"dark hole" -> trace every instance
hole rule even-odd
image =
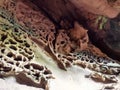
[[[10,52],[6,55],[11,58],[14,54],[11,52]]]
[[[31,46],[27,43],[25,43],[26,48],[27,47],[29,47]]]
[[[64,44],[65,42],[66,41],[61,41],[61,44]]]
[[[25,68],[29,69],[30,67],[30,65],[28,64],[24,66]]]
[[[17,61],[22,61],[22,56],[18,56],[13,59]]]
[[[41,32],[45,32],[45,30],[43,29],[41,29]]]
[[[89,56],[88,54],[88,58],[91,58],[90,54]]]
[[[26,61],[28,60],[25,58],[23,58],[24,63]]]
[[[44,73],[45,75],[50,74],[52,73],[48,70],[45,70]]]
[[[33,68],[31,71],[34,72]]]
[[[5,42],[5,44],[9,44],[9,42]]]
[[[14,64],[14,63],[9,61],[6,63]]]
[[[87,63],[89,60],[90,59],[86,59]]]
[[[90,63],[93,63],[93,60],[90,60]]]
[[[24,48],[21,46],[17,46],[22,49]]]
[[[87,54],[84,54],[84,56],[87,56]]]
[[[104,64],[107,64],[107,61],[104,61]]]
[[[33,56],[29,56],[28,58],[29,60],[33,59]]]
[[[1,64],[0,62],[0,68],[4,67],[3,66],[2,62]]]
[[[58,53],[58,57],[61,57],[60,53],[59,55]]]
[[[28,74],[29,75],[30,75],[29,71]]]
[[[24,48],[25,52],[31,55],[32,55],[32,52],[28,51],[26,47],[25,50]]]
[[[7,35],[2,34],[1,37],[2,35],[1,40],[4,41],[7,37]]]
[[[115,61],[112,61],[112,63],[115,63]]]
[[[93,55],[93,58],[99,58],[95,55]]]
[[[98,58],[97,60],[100,64],[101,62],[102,64],[103,60],[102,58]]]
[[[16,42],[11,39],[9,39],[10,44],[18,44]]]
[[[71,51],[72,53],[75,52],[75,48],[71,48]]]
[[[84,58],[82,56],[81,61],[84,61]]]
[[[47,42],[49,38],[48,39],[49,35],[47,35],[46,38]]]
[[[66,67],[70,67],[70,63],[69,62],[65,62]]]
[[[10,46],[11,49],[16,50],[18,49],[14,46]]]
[[[16,37],[14,37],[17,42],[22,43],[23,43],[23,40],[19,39]]]
[[[25,39],[28,37],[24,36]],[[25,40],[24,39],[24,41],[25,41]]]
[[[1,53],[4,53],[5,51],[5,49],[1,49]]]
[[[45,69],[44,68],[43,66],[40,66],[36,64],[31,64],[35,70],[36,69],[37,69],[41,71]]]
[[[24,40],[23,42],[26,43],[28,41]]]
[[[18,29],[16,28],[13,30],[16,32],[18,32]]]
[[[16,66],[19,66],[20,63],[18,62],[17,61]]]
[[[52,29],[50,30],[53,32],[56,30]]]
[[[67,59],[71,62],[73,61],[73,59],[68,57]]]
[[[8,72],[12,70],[11,69],[10,67],[4,67],[4,72]]]
[[[4,60],[5,61],[7,61],[6,57]]]
[[[32,51],[32,49],[28,49],[31,51]]]
[[[1,58],[4,56],[0,55],[0,59]]]
[[[39,36],[42,36],[40,33]]]
[[[37,73],[33,75],[37,78],[35,79],[38,79],[40,75],[38,74],[40,73]]]

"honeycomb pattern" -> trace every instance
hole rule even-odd
[[[2,75],[6,75],[15,74],[17,81],[24,84],[31,85],[38,87],[41,87],[45,89],[47,86],[47,79],[52,78],[51,71],[49,70],[45,67],[44,66],[32,63],[31,62],[35,57],[32,47],[33,43],[29,41],[31,41],[32,40],[48,53],[57,62],[58,66],[62,69],[67,70],[67,68],[73,65],[77,65],[81,67],[90,69],[91,70],[97,73],[90,76],[93,80],[95,79],[104,81],[109,80],[114,81],[111,77],[111,75],[118,75],[120,72],[120,63],[102,54],[95,51],[96,47],[92,45],[89,41],[89,40],[87,33],[87,29],[86,32],[78,23],[73,29],[72,33],[64,29],[62,30],[56,30],[54,25],[38,8],[33,5],[30,4],[30,2],[28,6],[28,0],[18,0],[17,2],[13,0],[5,0],[1,9],[0,12],[1,17],[0,18],[0,70]],[[85,31],[81,36],[76,37],[77,34],[73,35],[75,29],[82,34],[82,31]],[[76,38],[75,41],[72,37],[72,36]],[[103,79],[107,79],[105,80],[101,80]],[[32,83],[27,83],[30,82]]]
[[[9,75],[15,76],[18,82],[21,83],[20,79],[21,80],[25,80],[28,79],[29,81],[28,85],[34,86],[46,89],[48,84],[48,80],[51,78],[53,78],[52,76],[52,72],[46,67],[39,64],[32,63],[32,62],[35,58],[35,54],[34,53],[33,46],[35,49],[35,43],[31,41],[28,34],[24,32],[25,29],[23,30],[24,27],[20,26],[21,25],[16,25],[15,22],[10,22],[15,20],[13,19],[15,18],[9,18],[9,11],[8,14],[6,10],[5,9],[5,13],[3,8],[1,8],[0,13],[1,11],[0,16],[1,16],[0,19],[0,75],[5,76],[11,76]],[[23,81],[22,83],[24,83]],[[14,20],[11,20],[12,19]]]

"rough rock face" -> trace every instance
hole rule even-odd
[[[74,28],[70,30],[70,36],[72,40],[72,41],[77,42],[77,45],[74,46],[78,46],[75,50],[77,51],[78,47],[80,50],[78,50],[78,51],[83,50],[85,50],[88,46],[89,41],[88,32],[87,34],[88,30],[86,30],[76,22],[75,21]]]
[[[120,51],[118,47],[117,50],[114,48],[110,48],[108,44],[107,44],[105,40],[104,40],[107,34],[107,33],[111,33],[109,32],[104,31],[106,30],[99,30],[97,25],[95,23],[98,16],[93,14],[89,13],[82,8],[80,9],[82,10],[75,8],[78,7],[74,5],[68,1],[66,3],[66,0],[61,1],[59,0],[52,0],[48,2],[47,0],[41,1],[43,0],[31,0],[31,2],[35,3],[38,7],[45,11],[49,17],[57,23],[58,23],[61,28],[65,28],[67,29],[73,26],[73,22],[76,20],[80,22],[80,24],[84,26],[87,30],[88,29],[89,36],[91,41],[92,41],[92,43],[98,47],[105,53],[110,57],[115,58],[113,59],[118,59],[119,61],[120,55]],[[118,8],[116,9],[120,10],[120,5],[119,0],[108,0],[109,4],[115,8]],[[51,5],[52,2],[52,7]]]
[[[50,78],[54,78],[52,76],[52,72],[46,67],[39,64],[33,63],[32,62],[35,58],[34,50],[32,49],[36,48],[36,46],[34,42],[29,38],[29,33],[23,32],[27,30],[28,30],[17,23],[14,17],[13,15],[12,17],[12,13],[5,9],[1,5],[0,10],[0,75],[5,76],[11,76],[11,75],[16,77],[17,81],[23,84],[25,84],[41,88],[47,89],[48,81]],[[26,84],[25,81],[25,80],[27,80]],[[21,81],[22,79],[22,83]]]
[[[116,29],[114,25],[111,26],[115,28],[113,28],[108,28],[110,24],[110,23],[105,24],[105,27],[108,27],[105,29],[102,27],[104,23],[104,20],[106,23],[106,20],[110,21],[105,17],[100,16],[92,17],[95,15],[91,14],[90,14],[85,16],[86,18],[87,25],[89,29],[89,34],[91,35],[89,35],[92,42],[97,46],[105,53],[110,57],[114,58],[115,59],[119,60],[120,56],[120,52],[119,43],[120,42],[119,38],[118,38],[120,34],[119,29],[119,28],[118,26]]]
[[[17,81],[22,84],[25,84],[31,86],[42,88],[48,90],[49,89],[48,84],[48,79],[52,78],[51,74],[53,73],[45,67],[43,66],[38,65],[38,64],[31,63],[24,66],[24,71],[21,72],[15,76]]]
[[[52,79],[51,71],[41,65],[32,63],[30,62],[34,59],[35,54],[30,52],[33,52],[35,47],[31,49],[33,43],[35,43],[40,46],[39,47],[43,49],[50,55],[51,55],[61,69],[67,70],[67,68],[73,65],[77,65],[84,68],[87,68],[97,73],[97,75],[97,76],[106,78],[101,82],[111,81],[116,82],[118,81],[113,79],[115,78],[111,78],[111,75],[118,75],[120,72],[120,63],[110,58],[99,50],[99,49],[92,44],[91,43],[88,36],[87,30],[85,29],[77,23],[74,24],[74,28],[69,29],[71,30],[59,29],[61,30],[55,29],[55,25],[35,6],[33,5],[28,1],[22,0],[14,1],[12,0],[11,2],[6,0],[3,5],[3,7],[8,12],[4,12],[0,13],[2,16],[2,20],[6,23],[1,23],[1,36],[1,40],[0,45],[4,47],[8,47],[8,51],[12,49],[14,49],[14,51],[17,51],[15,47],[11,47],[11,45],[17,45],[18,53],[24,57],[29,59],[31,61],[27,61],[24,65],[23,63],[21,67],[17,67],[21,69],[21,71],[16,75],[15,75],[18,82],[23,83],[29,85],[33,85],[36,87],[41,87],[45,89],[47,88],[47,82],[51,77]],[[23,57],[17,57],[17,56],[10,60],[16,63],[15,59],[16,60],[20,60],[24,63],[24,60],[21,59]],[[1,72],[2,70],[10,72],[9,68],[6,69],[6,67],[2,66],[4,64],[1,64]],[[25,43],[24,41],[24,37],[25,38],[24,34],[27,34],[26,38],[27,38],[31,41],[35,41],[31,44],[30,45],[27,39],[25,39]],[[1,58],[1,63],[3,63],[4,62],[8,64],[8,63],[5,58],[6,56],[2,57]],[[13,54],[7,52],[8,59],[12,55],[16,53],[12,52]],[[5,40],[3,39],[6,39],[6,34],[9,34],[10,40],[9,39]],[[17,32],[18,38],[16,38],[16,29],[20,29]],[[14,27],[9,30],[7,32],[7,30],[10,26]],[[96,74],[90,77],[94,79]],[[3,41],[7,41],[9,43],[8,46],[6,45],[8,44]],[[2,54],[1,53],[5,50],[1,50],[0,55],[4,55]],[[28,58],[32,55],[34,56],[33,58]],[[28,49],[24,48],[25,45]],[[10,10],[11,5],[13,6]],[[98,74],[99,71],[101,75]],[[8,15],[5,13],[9,13]],[[15,19],[11,19],[14,18],[15,16]],[[24,78],[21,77],[24,76]]]

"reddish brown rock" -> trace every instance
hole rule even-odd
[[[31,0],[34,4],[44,11],[50,18],[62,28],[67,28],[67,29],[71,27],[73,27],[73,22],[75,21],[79,21],[82,26],[88,29],[88,33],[91,41],[92,41],[92,43],[98,47],[105,53],[109,56],[115,59],[119,59],[120,57],[120,51],[119,47],[116,51],[116,49],[109,46],[107,42],[106,44],[105,38],[107,34],[107,33],[111,33],[110,32],[106,32],[105,30],[100,30],[98,29],[98,25],[95,24],[96,20],[96,17],[97,19],[98,15],[96,15],[89,13],[84,10],[82,9],[84,8],[79,9],[75,8],[78,7],[74,5],[68,1],[67,3],[65,0],[59,1],[61,0],[49,0],[51,1],[43,0],[45,1],[39,0]],[[116,3],[114,4],[119,6],[119,0],[117,0],[117,5]],[[117,9],[119,8],[116,5]],[[117,35],[116,33],[115,35]]]

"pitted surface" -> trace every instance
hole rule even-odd
[[[98,74],[94,74],[91,76],[93,79],[97,77],[98,80],[100,76],[105,78],[105,80],[109,80],[114,81],[113,79],[109,77],[109,75],[118,75],[120,72],[120,63],[114,60],[113,60],[105,55],[97,48],[90,43],[87,33],[87,30],[84,30],[79,24],[75,25],[75,26],[71,32],[69,32],[65,30],[60,30],[56,31],[54,24],[40,12],[37,11],[39,10],[35,8],[37,7],[32,7],[28,6],[24,3],[18,1],[14,6],[14,10],[7,8],[11,6],[5,7],[3,7],[14,15],[15,15],[15,19],[11,19],[14,18],[10,15],[6,13],[8,11],[1,10],[2,12],[0,15],[2,16],[1,19],[2,19],[0,23],[1,35],[1,40],[0,44],[1,46],[0,51],[1,49],[0,55],[1,61],[4,61],[0,63],[1,71],[5,70],[9,75],[9,71],[13,70],[13,68],[6,68],[8,62],[7,63],[6,58],[10,61],[9,63],[13,62],[21,68],[22,66],[22,72],[17,76],[22,75],[24,75],[28,77],[34,81],[35,83],[39,83],[40,79],[42,78],[41,75],[43,75],[45,81],[51,76],[51,72],[47,69],[45,68],[41,68],[44,66],[39,66],[40,69],[33,68],[35,67],[33,66],[38,66],[30,63],[30,61],[34,59],[35,55],[34,56],[33,48],[31,48],[32,44],[30,41],[33,40],[41,48],[47,51],[47,53],[51,55],[57,63],[59,67],[65,70],[69,67],[73,65],[77,65],[84,68],[87,68]],[[72,34],[76,33],[73,31],[76,30],[82,33],[74,35]],[[21,62],[23,66],[18,65],[18,61],[19,63]],[[39,72],[36,75],[35,72]],[[101,74],[105,74],[105,77],[104,75],[102,76]],[[7,1],[6,3],[5,1],[5,6],[6,6]],[[11,4],[9,2],[7,5]],[[44,74],[48,74],[48,76],[46,75]],[[26,60],[23,59],[26,58]],[[6,65],[6,66],[4,66],[2,65]],[[14,20],[17,19],[16,21]],[[4,21],[5,23],[2,22]],[[12,67],[14,66],[9,66]],[[39,76],[41,77],[36,77]]]

